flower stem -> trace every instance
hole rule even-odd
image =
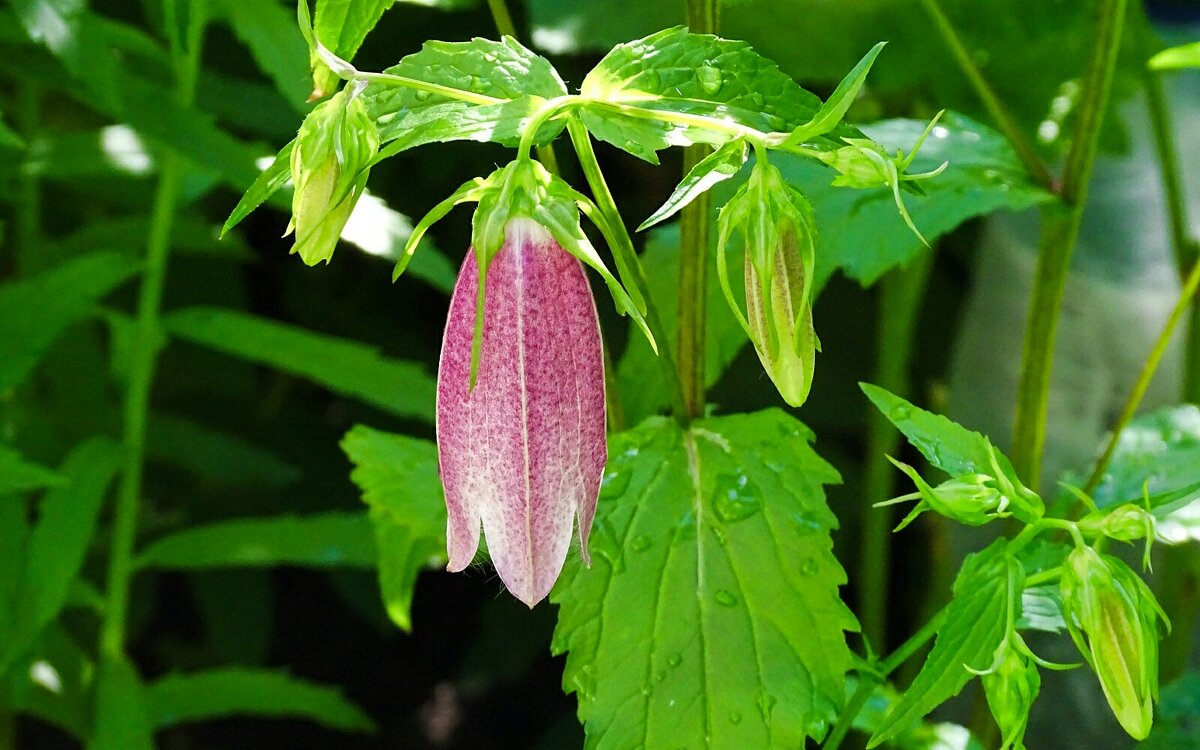
[[[1050,205],[1044,210],[1038,261],[1026,330],[1013,439],[1013,464],[1025,483],[1036,490],[1040,483],[1041,461],[1045,437],[1050,375],[1056,332],[1065,284],[1080,224],[1104,116],[1109,98],[1126,12],[1126,0],[1101,0],[1095,46],[1086,72],[1077,126],[1066,161],[1060,189],[1061,203]]]
[[[915,322],[932,265],[932,253],[922,252],[908,267],[894,271],[883,279],[879,301],[877,341],[877,358],[874,382],[893,393],[904,397],[911,390],[908,376]],[[864,637],[877,647],[884,648],[886,641],[892,515],[887,507],[867,511],[864,520],[859,573],[861,590],[859,605]],[[885,500],[894,495],[893,469],[883,456],[896,454],[900,444],[900,434],[880,411],[872,409],[869,417],[864,485],[868,503]]]
[[[678,325],[677,330],[678,352],[678,372],[685,414],[689,419],[702,416],[705,408],[707,271],[713,206],[711,193],[706,190],[680,212],[680,244],[678,262]],[[686,4],[686,21],[692,32],[716,34],[719,20],[718,0],[688,0]],[[684,176],[711,152],[711,146],[697,144],[685,148],[683,159]]]
[[[579,119],[573,116],[568,121],[568,131],[597,206],[612,232],[611,248],[620,268],[628,269],[632,279],[621,278],[624,283],[634,285],[640,297],[645,300],[646,310],[645,317],[647,325],[656,341],[659,352],[657,359],[663,372],[675,416],[683,422],[687,421],[681,386],[670,349],[670,342],[654,301],[649,295],[646,275],[595,155],[590,135]]]
[[[1054,180],[1032,144],[986,78],[951,21],[937,0],[922,0],[922,4],[963,73],[993,120],[1012,145],[1017,155],[1031,176],[1045,188],[1052,189]]]
[[[123,658],[129,590],[133,573],[133,558],[141,496],[146,430],[150,395],[161,338],[160,311],[173,222],[185,166],[181,156],[168,152],[161,161],[147,241],[145,264],[138,303],[127,390],[124,405],[124,460],[120,485],[113,514],[113,524],[108,576],[107,601],[101,635],[101,650],[104,655],[116,659]],[[176,97],[181,104],[190,105],[194,99],[203,31],[207,20],[207,0],[191,0],[184,59],[177,61]]]

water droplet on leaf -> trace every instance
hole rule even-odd
[[[614,498],[622,496],[628,488],[631,477],[631,472],[627,471],[609,471],[604,474],[601,484],[600,495],[603,497]]]
[[[679,653],[675,653],[668,656],[667,662],[670,667],[676,667],[680,665],[682,661],[682,657]]]
[[[725,474],[718,477],[714,504],[717,517],[724,523],[733,523],[753,515],[760,510],[761,504],[756,487],[745,474]]]
[[[643,535],[639,535],[632,540],[631,544],[632,550],[640,552],[647,550],[651,545],[651,541],[649,537]]]
[[[819,570],[818,562],[813,557],[808,557],[802,562],[800,570],[801,574],[806,577],[810,577],[816,575]]]
[[[415,98],[419,101],[426,101],[431,95],[429,91],[421,90],[415,91]]]
[[[909,407],[905,405],[897,405],[890,410],[888,415],[890,420],[894,422],[907,420],[911,415],[911,411]]]
[[[718,92],[723,83],[721,73],[718,69],[705,65],[697,69],[697,78],[703,90],[710,95]]]
[[[734,724],[740,723],[742,719],[742,715],[738,712],[734,711],[729,716],[729,721]]]
[[[739,602],[738,598],[731,592],[725,589],[719,589],[715,595],[715,601],[723,606],[730,607],[736,606]]]

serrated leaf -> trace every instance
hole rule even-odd
[[[374,348],[361,343],[329,336],[228,309],[204,307],[194,307],[175,312],[165,318],[164,325],[168,332],[183,339],[312,380],[336,392],[362,400],[386,411],[400,416],[432,421],[435,396],[435,382],[420,364],[384,357]]]
[[[136,567],[186,570],[196,570],[235,567],[270,567],[286,565],[319,568],[374,568],[377,558],[368,519],[361,513],[330,512],[308,516],[280,516],[222,521],[190,528],[161,537],[148,544],[136,558]]]
[[[686,206],[714,185],[737,174],[745,162],[747,155],[747,147],[745,141],[735,140],[722,145],[694,166],[675,189],[667,201],[638,227],[638,231],[643,231],[669,218]]]
[[[1159,52],[1150,59],[1148,64],[1151,69],[1164,70],[1200,67],[1200,42],[1196,42],[1166,49]]]
[[[41,629],[54,620],[67,601],[72,583],[81,572],[105,497],[119,465],[120,452],[117,446],[105,438],[93,438],[74,449],[63,462],[60,472],[67,482],[48,491],[40,502],[38,519],[28,540],[25,563],[16,601],[15,632],[5,644],[4,662],[9,663],[31,645]]]
[[[1063,612],[1061,589],[1058,583],[1026,588],[1022,594],[1021,607],[1021,617],[1016,620],[1016,627],[1021,630],[1034,630],[1053,633],[1065,632],[1066,628]]]
[[[1019,577],[1019,566],[1006,555],[1007,546],[1005,540],[996,540],[990,546],[966,559],[954,585],[954,597],[947,608],[945,621],[939,629],[935,643],[919,673],[900,701],[872,736],[868,747],[878,746],[903,731],[960,691],[975,675],[967,669],[985,670],[993,663],[996,651],[1006,636],[1006,615],[1010,607],[1019,607],[1021,586],[1010,587],[1010,577]]]
[[[410,611],[415,580],[421,571],[431,566],[444,564],[446,557],[446,509],[439,475],[436,445],[426,440],[382,432],[360,425],[347,432],[340,445],[355,467],[350,476],[362,491],[364,501],[370,508],[369,513],[379,553],[379,581],[385,607],[393,622],[407,632],[411,627]]]
[[[66,479],[52,470],[25,460],[18,451],[0,445],[0,498],[4,495],[25,492],[46,487],[60,486],[66,483]]]
[[[572,564],[551,596],[560,607],[552,651],[567,654],[563,689],[577,693],[589,748],[616,750],[651,747],[800,747],[806,737],[822,737],[843,700],[844,679],[851,662],[844,632],[858,627],[837,593],[846,576],[832,554],[829,534],[837,520],[825,505],[822,484],[839,481],[836,472],[808,446],[812,433],[783,412],[772,410],[752,414],[701,420],[685,432],[669,420],[655,419],[614,438],[591,539],[592,568]]]
[[[0,393],[20,384],[33,368],[40,357],[67,327],[90,314],[96,302],[134,275],[139,266],[133,257],[119,253],[98,252],[68,261],[41,273],[18,282],[0,285]]]
[[[566,87],[549,61],[527,49],[511,38],[506,37],[500,42],[478,38],[465,42],[427,41],[419,52],[406,56],[396,65],[386,69],[384,73],[418,79],[455,89],[472,97],[471,101],[457,100],[443,95],[375,82],[369,84],[362,95],[368,111],[376,123],[381,141],[387,144],[381,152],[380,158],[426,143],[453,140],[491,141],[510,146],[517,145],[523,125],[547,100],[567,94]],[[547,142],[560,132],[565,123],[551,120],[538,132],[537,143]]]
[[[597,100],[583,106],[584,121],[594,136],[649,161],[648,155],[672,145],[726,142],[731,136],[683,124],[649,120],[629,113],[628,108],[704,116],[766,132],[788,131],[811,119],[822,103],[744,42],[693,33],[679,26],[613,48],[585,78],[580,88],[583,96]],[[832,136],[854,135],[856,131],[843,127],[834,134],[815,138],[814,146],[834,148],[842,144]]]
[[[1011,464],[1005,456],[992,446],[988,438],[964,427],[943,416],[932,413],[915,406],[906,400],[874,385],[860,382],[860,387],[876,407],[908,440],[934,466],[953,476],[978,473],[994,475],[990,455],[994,454],[996,462],[1009,477],[1015,477]]]
[[[295,30],[295,13],[274,0],[257,0],[253,2],[242,0],[221,0],[220,5],[234,33],[246,46],[260,69],[270,77],[278,90],[291,105],[298,108],[306,99],[310,91],[308,51],[302,36]]]
[[[149,721],[143,693],[144,689],[135,667],[128,660],[106,657],[101,660],[96,681],[95,725],[93,734],[87,744],[88,750],[154,750],[152,726]]]
[[[628,424],[635,424],[666,409],[671,401],[654,360],[656,356],[643,337],[629,337],[625,351],[618,361],[617,372],[622,407]],[[648,282],[648,294],[658,304],[665,334],[669,340],[673,340],[677,329],[678,311],[678,290],[679,228],[677,224],[655,228],[649,235],[641,260]],[[705,385],[710,388],[718,381],[748,341],[744,331],[729,310],[717,280],[715,269],[716,257],[714,244],[706,255],[711,265],[707,275],[706,334],[708,345],[705,360]],[[728,260],[732,268],[742,268],[743,252],[739,247],[729,249]],[[741,293],[744,275],[736,272],[730,279],[736,295]]]
[[[1122,431],[1105,475],[1093,494],[1093,499],[1101,509],[1127,503],[1142,504],[1144,488],[1150,495],[1157,514],[1165,514],[1184,507],[1197,498],[1197,488],[1192,487],[1200,480],[1200,408],[1195,405],[1181,405],[1138,416]]]
[[[165,414],[152,414],[149,419],[146,451],[149,458],[165,462],[192,472],[204,479],[222,485],[254,485],[280,488],[299,479],[301,471],[272,452],[245,440],[239,435],[217,430],[185,417]]]
[[[149,722],[157,729],[193,722],[247,715],[251,716],[308,720],[330,728],[351,732],[373,732],[376,728],[374,723],[360,708],[343,696],[340,690],[274,670],[226,667],[196,673],[167,675],[146,686],[144,696]]]

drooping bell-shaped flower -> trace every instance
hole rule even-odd
[[[576,522],[578,526],[583,560],[588,561],[587,542],[606,458],[604,380],[602,345],[594,300],[580,261],[562,247],[549,230],[531,218],[508,218],[501,248],[485,260],[485,287],[479,295],[479,259],[474,249],[466,255],[451,301],[438,372],[437,431],[440,470],[448,509],[449,571],[460,571],[470,564],[478,548],[481,524],[493,564],[505,586],[530,608],[549,593],[564,564]],[[482,295],[484,316],[475,382],[472,389],[472,355],[478,301]]]

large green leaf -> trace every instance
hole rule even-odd
[[[632,425],[662,411],[669,405],[668,392],[655,359],[656,355],[643,336],[631,336],[617,366],[619,392],[626,421]],[[678,286],[679,228],[677,223],[652,230],[640,259],[647,274],[649,295],[657,302],[667,338],[674,341],[678,316]],[[729,310],[717,280],[715,249],[707,254],[711,264],[707,277],[706,312],[706,334],[708,349],[705,354],[705,384],[710,387],[716,383],[748,341],[744,331]],[[740,272],[743,256],[740,248],[731,248],[728,254],[731,270],[731,285],[736,295],[740,295],[744,284],[744,274]]]
[[[147,545],[135,560],[138,567],[189,570],[240,567],[298,566],[320,568],[374,568],[377,558],[369,522],[362,513],[329,512],[310,516],[276,516],[254,519],[237,519],[193,527],[159,538]]]
[[[822,737],[841,704],[850,657],[843,631],[856,629],[856,622],[837,594],[846,577],[832,552],[830,534],[837,521],[826,505],[821,485],[838,481],[837,473],[810,448],[811,432],[781,411],[772,411],[697,421],[687,432],[668,420],[655,419],[613,438],[591,541],[592,569],[571,563],[551,597],[561,608],[552,650],[568,654],[563,688],[576,693],[590,748],[610,749],[675,747],[758,748],[803,746],[805,737]]]
[[[299,678],[280,671],[231,667],[190,674],[174,674],[161,678],[146,686],[144,696],[149,720],[156,729],[185,723],[246,715],[308,720],[330,728],[353,732],[373,732],[376,726],[361,709],[342,695],[338,689]]]
[[[356,467],[350,476],[363,492],[363,500],[367,503],[379,553],[379,580],[384,604],[391,619],[405,631],[411,628],[410,610],[416,577],[424,568],[445,563],[446,512],[439,475],[436,445],[428,441],[379,431],[360,425],[348,432],[342,442],[342,449]]]
[[[1007,545],[1004,540],[997,540],[987,548],[967,558],[954,584],[954,597],[947,608],[945,621],[939,629],[934,646],[914,681],[872,736],[869,748],[883,743],[911,726],[958,692],[976,675],[967,669],[982,670],[990,667],[1006,634],[1006,614],[1011,609],[1019,611],[1023,577],[1018,563],[1006,554]]]
[[[295,107],[301,106],[311,90],[307,47],[295,23],[295,12],[274,0],[257,0],[249,3],[244,0],[220,0],[220,7],[238,38],[246,45],[260,68],[270,76],[279,92]]]
[[[523,125],[546,100],[567,94],[567,88],[549,61],[525,48],[509,36],[498,42],[479,38],[466,42],[427,41],[420,51],[405,57],[383,72],[437,84],[457,90],[473,97],[475,101],[464,101],[425,91],[379,83],[370,83],[362,95],[368,111],[376,122],[382,142],[395,141],[383,150],[389,154],[425,143],[450,140],[492,141],[515,147]],[[565,124],[560,121],[546,124],[539,133],[538,142],[545,142],[561,131]]]
[[[0,286],[0,392],[20,384],[33,368],[40,357],[68,326],[91,313],[97,301],[119,286],[137,271],[138,265],[132,256],[109,252],[99,252],[69,261],[25,280]]]
[[[300,476],[300,470],[270,451],[247,441],[239,435],[217,430],[190,419],[173,415],[155,414],[150,417],[148,427],[147,456],[186,469],[211,482],[223,485],[240,485],[244,484],[277,487],[296,481]]]
[[[107,657],[101,660],[96,680],[95,726],[93,734],[87,744],[88,750],[154,750],[152,726],[149,721],[143,686],[134,666],[126,660]]]
[[[173,313],[164,320],[168,332],[183,339],[312,380],[336,392],[362,400],[393,414],[432,421],[434,404],[435,384],[422,365],[384,357],[374,348],[360,343],[321,334],[236,311],[218,308],[194,307]]]
[[[920,183],[926,194],[905,196],[905,202],[913,221],[929,241],[952,230],[970,218],[1004,210],[1018,211],[1053,199],[1052,195],[1031,182],[1007,141],[999,133],[960,114],[947,113],[935,128],[908,170],[916,174],[934,169],[946,161],[950,166],[939,176]],[[789,182],[801,189],[813,204],[818,226],[816,282],[820,288],[837,269],[867,286],[893,267],[906,264],[926,248],[906,226],[897,211],[891,191],[886,188],[866,191],[831,186],[835,173],[812,160],[782,153],[771,159]],[[928,123],[917,120],[897,119],[861,126],[864,133],[892,152],[899,149],[910,151]]]
[[[62,485],[66,480],[60,475],[49,469],[27,461],[17,451],[0,446],[0,497],[9,494],[24,492],[45,487]]]
[[[1200,407],[1193,405],[1181,405],[1138,416],[1123,430],[1103,479],[1094,492],[1094,501],[1101,507],[1109,507],[1125,502],[1141,503],[1144,490],[1153,496],[1193,485],[1200,480]],[[1176,510],[1200,496],[1200,492],[1193,492],[1188,496],[1176,498],[1164,511]]]

